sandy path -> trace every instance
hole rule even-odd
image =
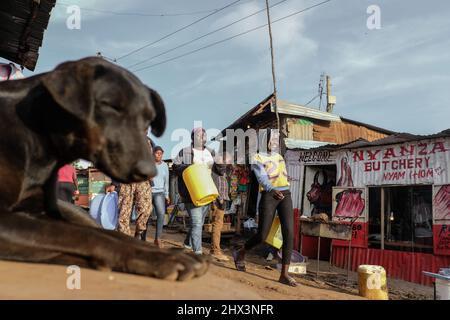
[[[0,266],[0,299],[165,299],[258,299],[262,298],[256,292],[247,288],[243,285],[230,280],[218,277],[213,270],[201,278],[186,282],[172,282],[125,274],[109,272],[104,272],[86,269],[81,269],[81,290],[69,290],[66,286],[68,275],[64,266],[30,264],[1,261]]]
[[[357,287],[348,288],[342,281],[345,277],[345,270],[331,267],[325,262],[321,262],[321,269],[330,275],[340,275],[332,286],[322,281],[330,278],[324,274],[318,281],[310,274],[296,278],[300,286],[294,288],[278,283],[279,272],[274,269],[274,263],[269,263],[262,258],[254,254],[249,254],[247,258],[247,273],[236,271],[233,262],[213,262],[207,274],[200,278],[185,282],[175,282],[165,281],[133,275],[86,269],[81,269],[81,290],[71,290],[67,289],[66,283],[69,276],[65,266],[22,263],[0,261],[0,299],[164,299],[206,299],[254,300],[263,299],[274,300],[281,299],[285,300],[298,299],[362,299],[358,294]],[[398,292],[394,295],[390,289],[390,296],[395,299],[428,299],[432,297],[432,288],[397,280],[389,279],[390,287]],[[168,232],[165,235],[165,247],[181,247],[184,234]],[[353,285],[357,280],[357,274],[352,272]],[[315,271],[315,262],[311,261],[311,266],[310,270]],[[209,245],[205,243],[205,252]],[[230,252],[226,250],[228,257]]]
[[[245,299],[255,300],[262,299],[353,299],[359,297],[337,292],[304,286],[292,288],[279,284],[276,281],[278,275],[276,271],[263,272],[253,265],[249,265],[247,273],[238,272],[227,265],[222,266],[212,265],[208,273],[203,277],[186,282],[170,282],[132,275],[110,272],[105,272],[86,269],[81,269],[81,290],[69,290],[66,286],[68,275],[64,266],[21,263],[0,261],[0,299],[165,299],[230,299],[234,300]]]
[[[200,278],[185,282],[175,282],[165,281],[133,275],[86,269],[81,269],[81,290],[68,290],[66,284],[69,275],[65,266],[34,264],[0,261],[0,299],[195,299],[230,299],[234,300],[245,299],[255,300],[260,299],[361,299],[358,296],[304,285],[293,288],[280,284],[276,281],[280,274],[275,270],[267,270],[264,263],[255,258],[249,257],[246,273],[236,271],[232,262],[222,263],[213,263],[206,275]],[[165,246],[180,246],[183,235],[177,234],[167,235],[170,239]]]

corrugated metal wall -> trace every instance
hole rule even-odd
[[[359,265],[366,264],[375,265],[379,265],[384,267],[389,277],[395,278],[424,285],[432,285],[433,281],[431,277],[425,277],[422,273],[422,271],[438,272],[440,268],[450,267],[450,256],[439,256],[431,254],[417,253],[398,251],[373,249],[359,248],[351,248],[351,270],[356,271]],[[332,257],[332,263],[337,266],[343,268],[347,268],[348,254],[348,247],[343,247],[333,246]]]
[[[293,208],[300,208],[301,203],[300,199],[302,194],[303,180],[303,167],[298,161],[297,163],[293,162],[287,162],[287,168],[288,176],[290,180],[290,187],[293,204]]]
[[[292,139],[305,140],[313,140],[313,123],[309,121],[300,119],[287,119],[288,135],[288,137]]]
[[[386,137],[386,134],[381,133],[367,128],[365,127],[343,122],[322,122],[320,123],[315,123],[314,125],[313,132],[314,140],[319,141],[333,142],[339,144],[350,142],[355,140],[361,138],[371,141],[377,140]]]

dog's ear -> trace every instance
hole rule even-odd
[[[150,88],[149,87],[150,98],[155,111],[156,116],[155,117],[151,124],[152,130],[151,129],[152,134],[153,134],[158,137],[162,135],[164,133],[166,126],[166,115],[164,103],[162,99],[158,93],[154,90]]]
[[[71,62],[67,62],[58,66],[56,69],[46,74],[42,78],[42,83],[52,98],[61,108],[80,119],[86,119],[90,114],[92,110],[93,104],[92,88],[91,84],[94,76],[94,70],[85,64],[79,64]]]

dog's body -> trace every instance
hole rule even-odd
[[[72,264],[94,267],[104,267],[114,270],[164,278],[181,280],[201,275],[206,271],[208,263],[204,259],[172,250],[161,250],[119,233],[100,229],[84,211],[70,204],[56,200],[56,181],[58,169],[64,164],[82,158],[93,162],[98,168],[120,182],[136,182],[146,180],[155,174],[154,160],[148,151],[146,138],[143,133],[151,124],[153,134],[161,135],[165,127],[165,114],[163,102],[157,93],[144,85],[129,72],[99,58],[87,58],[79,61],[64,63],[51,72],[20,80],[0,82],[0,117],[2,123],[0,137],[0,258],[21,261]]]

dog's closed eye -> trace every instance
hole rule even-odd
[[[122,113],[123,108],[119,107],[121,106],[119,105],[107,100],[102,100],[98,102],[98,104],[102,109],[106,109],[109,111],[113,111],[120,114]]]

